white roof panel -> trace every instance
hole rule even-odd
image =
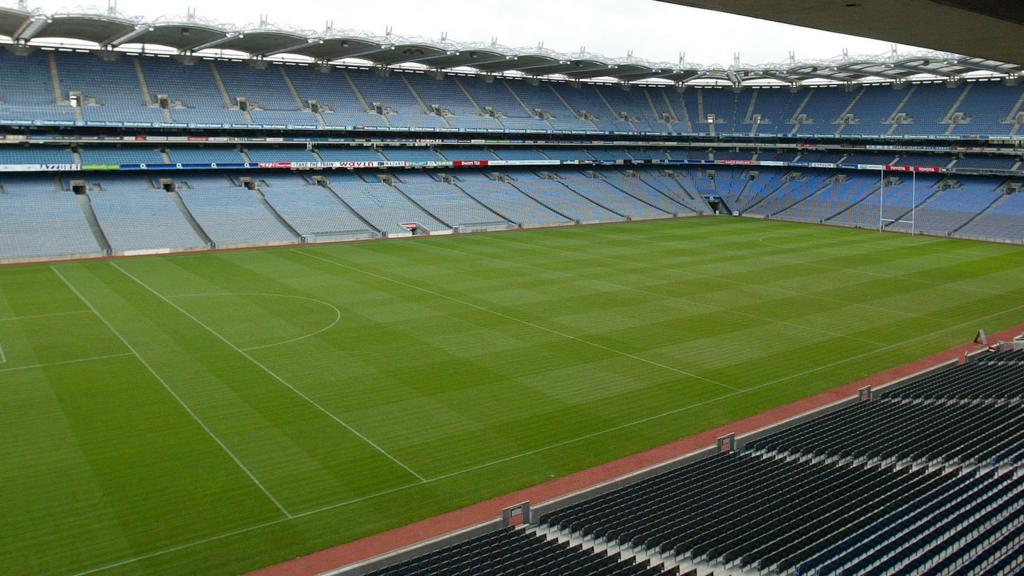
[[[185,53],[206,50],[228,50],[259,58],[280,55],[295,55],[326,62],[357,58],[379,66],[414,64],[441,70],[470,68],[489,73],[516,71],[528,76],[558,76],[572,79],[613,78],[628,82],[658,79],[681,83],[712,80],[736,85],[767,80],[791,84],[810,81],[855,82],[871,78],[897,81],[927,76],[948,79],[974,73],[1020,75],[1024,67],[995,60],[935,52],[859,57],[844,56],[828,60],[760,65],[704,66],[683,62],[676,64],[651,62],[632,56],[616,59],[588,53],[564,54],[542,47],[514,49],[498,45],[495,39],[490,43],[471,43],[392,36],[377,36],[360,31],[329,29],[321,33],[274,27],[264,20],[257,26],[242,29],[196,19],[193,15],[181,20],[159,19],[150,23],[116,14],[65,13],[48,16],[0,7],[0,32],[22,42],[40,38],[65,38],[88,41],[104,46],[148,44],[167,46]]]

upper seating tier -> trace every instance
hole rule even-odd
[[[226,125],[488,131],[583,131],[697,134],[847,136],[1007,136],[1020,133],[1019,105],[1024,88],[995,81],[970,81],[954,87],[934,83],[905,85],[899,91],[885,85],[859,87],[849,90],[840,87],[778,88],[750,87],[739,90],[705,87],[629,86],[448,75],[440,77],[418,72],[336,68],[156,56],[36,50],[24,56],[0,49],[0,68],[8,80],[0,88],[0,122],[83,122],[93,124],[167,124]],[[79,110],[68,105],[72,94],[83,98]]]

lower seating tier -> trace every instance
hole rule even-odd
[[[37,260],[97,256],[102,254],[102,249],[91,230],[80,202],[71,191],[58,190],[52,177],[24,177],[13,176],[0,179],[0,245],[0,261]]]
[[[221,247],[508,229],[729,213],[756,217],[906,231],[1024,244],[1024,222],[1019,179],[987,176],[889,176],[882,180],[861,172],[820,169],[705,167],[596,167],[586,171],[569,167],[536,168],[495,166],[485,169],[328,171],[299,175],[275,170],[226,172],[173,172],[173,179],[139,174],[90,173],[53,175],[40,174],[0,176],[0,202],[9,207],[0,217],[6,225],[2,261],[79,257],[147,250],[187,250],[212,246]],[[226,148],[212,148],[219,158],[240,152]],[[176,147],[171,158],[194,160],[202,156],[184,156]],[[77,200],[69,188],[78,181]],[[379,153],[370,149],[359,149],[370,157]]]

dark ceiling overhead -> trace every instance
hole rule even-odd
[[[1020,0],[659,0],[666,2],[875,39],[1016,64],[1024,64],[1024,3]]]

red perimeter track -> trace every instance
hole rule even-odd
[[[549,501],[607,482],[715,445],[718,438],[733,433],[739,436],[771,426],[794,417],[855,396],[859,389],[868,386],[877,387],[927,370],[952,360],[963,359],[966,354],[984,348],[976,344],[967,344],[771,410],[649,450],[535,486],[405,526],[252,572],[249,576],[309,576],[350,565],[471,527],[498,518],[502,509],[527,501],[537,504]],[[1024,331],[1024,325],[990,336],[992,342],[1009,341]]]

